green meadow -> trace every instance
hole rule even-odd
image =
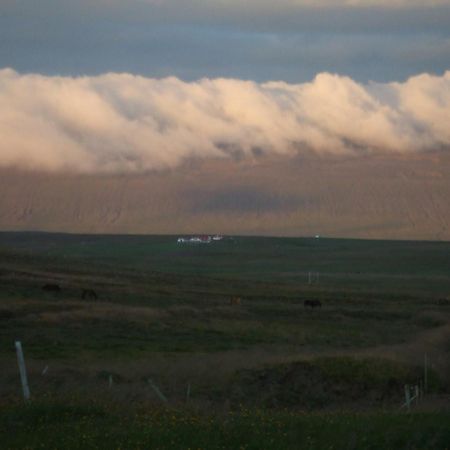
[[[449,437],[450,351],[450,242],[372,241],[311,238],[228,237],[209,244],[177,244],[177,236],[121,236],[32,233],[0,233],[0,433],[4,448],[195,448],[216,449],[309,448],[448,448]],[[31,393],[30,402],[23,402],[14,344],[16,340],[22,341]],[[418,385],[421,394],[408,411],[405,406],[404,385]],[[45,284],[58,284],[60,293],[42,290]],[[82,291],[94,290],[98,298],[83,298]],[[321,302],[313,309],[306,302]]]

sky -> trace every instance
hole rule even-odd
[[[70,76],[102,74],[106,72],[124,72],[155,78],[174,76],[186,81],[221,77],[258,81],[281,81],[299,83],[311,80],[320,72],[329,72],[348,76],[360,83],[400,81],[423,72],[438,75],[450,67],[450,0],[254,0],[241,1],[235,0],[43,0],[1,0],[0,5],[0,68],[8,67],[20,72]]]

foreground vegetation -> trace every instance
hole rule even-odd
[[[43,402],[22,406],[10,406],[0,411],[0,435],[3,449],[23,448],[104,449],[120,448],[151,449],[209,449],[244,449],[253,450],[290,449],[294,450],[309,449],[377,449],[392,450],[405,448],[414,449],[448,449],[450,440],[450,413],[436,413],[404,415],[389,413],[354,414],[318,413],[308,414],[283,411],[242,410],[214,416],[190,412],[181,412],[174,410],[150,409],[131,411],[111,405],[67,405]]]

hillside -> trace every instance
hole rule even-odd
[[[3,169],[0,173],[0,230],[34,230],[103,233],[210,233],[303,236],[319,234],[333,237],[450,240],[450,155],[446,152],[431,154],[393,157],[389,156],[305,158],[294,160],[268,160],[261,158],[254,161],[213,161],[191,164],[175,171],[128,175],[83,175],[30,173]]]

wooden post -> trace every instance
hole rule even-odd
[[[15,344],[17,355],[19,369],[24,398],[27,402],[30,398],[30,391],[29,389],[27,377],[24,357],[21,342],[16,340]]]

